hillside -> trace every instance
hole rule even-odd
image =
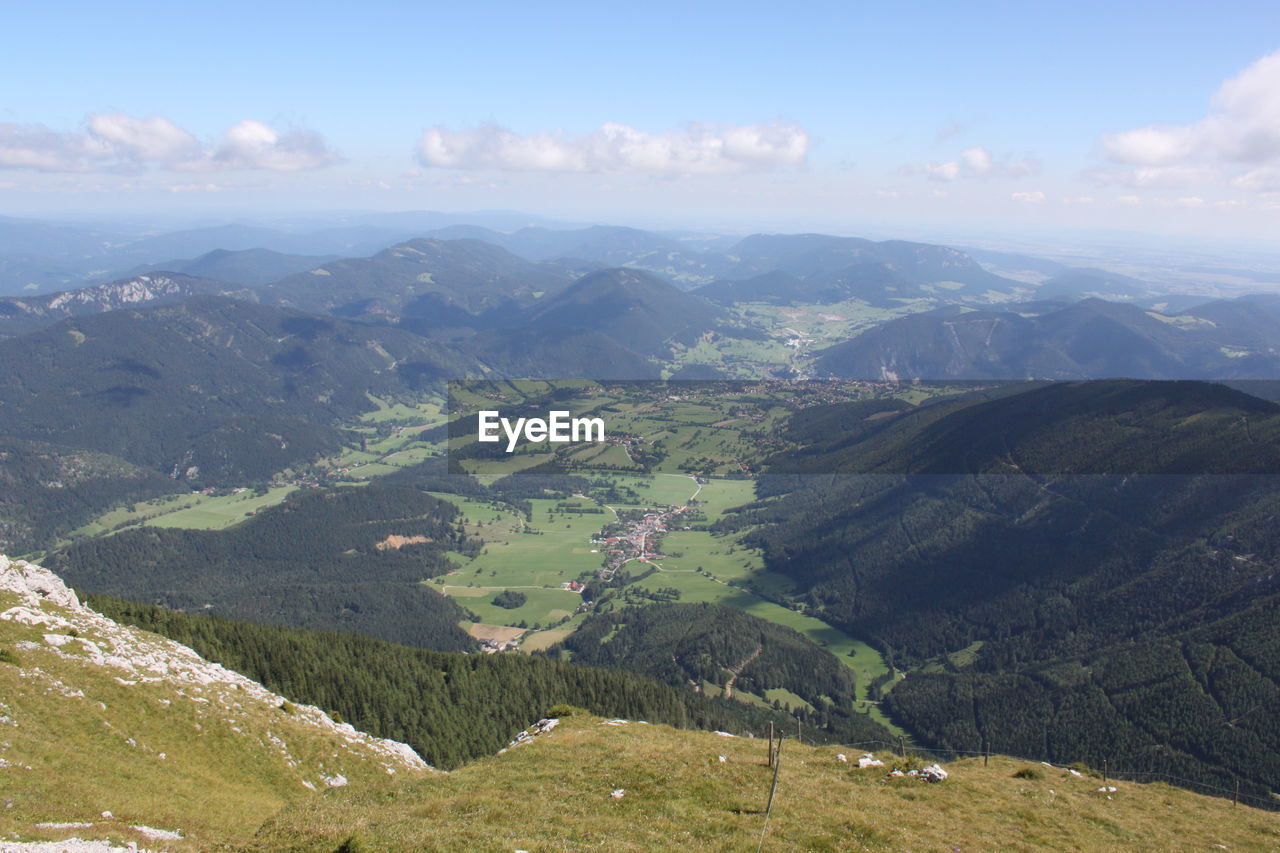
[[[572,331],[596,330],[642,356],[655,357],[667,355],[673,343],[692,343],[703,333],[724,322],[724,316],[719,309],[697,296],[681,292],[673,286],[651,274],[640,271],[621,269],[607,269],[584,276],[568,288],[537,307],[528,317],[527,324],[550,336]]]
[[[717,254],[692,251],[678,240],[648,231],[616,226],[596,226],[580,229],[553,229],[542,227],[526,227],[509,234],[479,228],[462,226],[445,230],[432,236],[450,237],[473,237],[498,246],[527,259],[535,261],[581,259],[607,267],[626,267],[648,271],[674,282],[686,284],[708,281],[724,264],[724,259]]]
[[[105,454],[0,437],[0,552],[23,554],[45,546],[59,536],[89,521],[99,514],[123,502],[130,503],[187,490],[170,478]]]
[[[1271,850],[1280,838],[1280,817],[1159,784],[1138,784],[996,756],[951,762],[941,783],[892,774],[922,767],[927,761],[869,744],[882,765],[859,768],[860,749],[785,741],[767,828],[761,836],[772,778],[763,739],[672,729],[657,723],[680,707],[663,703],[663,693],[707,701],[629,676],[516,656],[448,656],[393,647],[367,639],[263,628],[114,601],[94,601],[115,616],[161,629],[293,685],[289,699],[197,655],[191,649],[113,621],[83,606],[57,577],[35,566],[0,558],[0,725],[6,726],[0,762],[6,780],[0,826],[16,852],[41,839],[98,838],[124,849],[206,850],[225,846],[258,850],[560,849],[645,850],[665,848],[738,849],[765,838],[769,849],[805,848],[1079,850]],[[298,693],[321,695],[419,736],[432,731],[438,745],[455,746],[461,733],[478,745],[476,723],[499,713],[498,731],[559,694],[629,715],[607,719],[560,704],[555,722],[528,728],[511,746],[446,774],[431,773],[409,746],[364,735],[314,707],[299,704]]]
[[[848,442],[828,433],[824,450],[791,460],[814,475],[761,480],[759,493],[773,496],[731,523],[764,552],[767,567],[791,577],[812,613],[878,645],[899,669],[917,669],[887,696],[896,720],[926,742],[970,749],[985,739],[999,750],[1060,760],[1098,761],[1108,749],[1114,761],[1175,767],[1184,778],[1243,784],[1254,793],[1280,788],[1280,745],[1270,721],[1280,709],[1278,625],[1259,616],[1280,602],[1274,569],[1280,546],[1271,520],[1280,507],[1275,481],[1280,415],[1274,404],[1223,387],[1196,383],[1109,382],[1059,385],[991,399],[963,400],[891,416],[873,429],[856,428]],[[959,703],[974,714],[942,711]]]
[[[332,786],[365,787],[394,775],[419,775],[430,768],[405,744],[373,738],[337,722],[316,707],[295,704],[240,675],[200,658],[189,648],[145,632],[120,625],[82,605],[57,577],[42,568],[0,557],[0,770],[5,808],[0,810],[0,834],[19,833],[22,838],[100,838],[174,850],[208,849],[220,843],[248,841],[256,827],[288,802]]]
[[[304,255],[290,254],[259,248],[234,250],[218,248],[193,258],[173,259],[151,263],[130,271],[128,275],[140,275],[165,271],[235,283],[249,287],[260,286],[294,274],[310,270],[337,259],[334,255]]]
[[[766,763],[766,741],[678,731],[637,722],[573,716],[531,742],[448,774],[392,781],[384,792],[347,789],[290,806],[263,826],[255,849],[276,851],[391,850],[557,850],[644,851],[676,849],[722,851],[753,850],[760,846],[773,773]],[[1137,785],[1006,758],[972,759],[946,764],[947,780],[937,784],[889,775],[894,767],[913,768],[926,763],[877,752],[885,766],[857,769],[860,750],[835,747],[812,748],[788,739],[783,745],[776,794],[763,839],[763,850],[869,850],[1136,851],[1273,850],[1280,839],[1280,816],[1158,785]]]
[[[719,605],[666,603],[593,614],[560,645],[576,663],[625,669],[652,677],[669,684],[752,702],[770,703],[802,715],[809,727],[821,727],[845,741],[889,738],[889,732],[867,717],[852,710],[858,698],[856,680],[851,670],[798,632],[732,608]]]
[[[868,379],[1094,379],[1120,377],[1156,379],[1270,378],[1280,369],[1274,349],[1241,350],[1238,346],[1239,334],[1233,328],[1209,323],[1184,323],[1147,312],[1138,307],[1090,298],[1069,306],[1018,306],[1040,311],[1029,316],[1010,310],[965,311],[946,309],[895,319],[818,353],[817,370],[829,376]]]
[[[859,238],[844,238],[818,234],[766,235],[757,234],[743,239],[729,251],[735,262],[720,278],[730,280],[747,279],[778,270],[803,279],[819,281],[825,276],[841,273],[851,281],[842,288],[854,291],[865,286],[866,292],[880,300],[918,295],[919,291],[904,285],[932,285],[948,283],[946,290],[953,300],[987,302],[992,293],[1007,295],[1027,290],[1022,283],[990,273],[964,252],[944,246],[893,240],[879,243]],[[902,286],[902,293],[888,289]],[[936,289],[923,292],[942,292]]]
[[[19,335],[54,323],[60,320],[122,309],[174,303],[195,295],[214,295],[254,301],[252,291],[223,280],[169,272],[141,274],[97,285],[40,296],[0,298],[0,338]]]
[[[455,506],[413,489],[370,487],[304,492],[225,531],[148,528],[125,529],[114,536],[82,542],[46,558],[47,565],[78,588],[190,610],[205,610],[233,618],[318,629],[351,631],[416,646],[444,650],[472,650],[476,643],[456,626],[467,616],[453,601],[420,583],[452,568],[451,554],[472,551],[478,544],[467,541]]]
[[[385,321],[405,318],[417,328],[444,326],[492,325],[509,322],[511,315],[548,294],[563,290],[572,280],[568,272],[552,264],[533,264],[498,247],[476,240],[439,240],[422,238],[401,243],[369,257],[338,260],[283,279],[261,290],[263,300],[320,314]]]
[[[410,333],[216,297],[196,297],[171,306],[117,311],[66,321],[15,339],[0,341],[0,360],[10,367],[0,378],[0,435],[103,452],[193,483],[239,485],[261,482],[282,469],[338,447],[341,437],[333,423],[375,408],[367,394],[388,397],[419,391],[449,377],[463,374],[470,360]]]

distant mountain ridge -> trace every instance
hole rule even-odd
[[[1255,352],[1234,352],[1223,348],[1237,340],[1234,332],[1206,323],[1186,327],[1175,318],[1162,319],[1134,305],[1114,303],[1092,298],[1062,308],[1045,303],[1030,317],[1018,312],[1016,305],[1003,310],[965,311],[950,309],[912,315],[889,322],[818,353],[817,369],[832,376],[871,379],[1079,379],[1124,377],[1157,379],[1272,378],[1280,371],[1280,351],[1270,339]]]
[[[248,288],[227,282],[178,273],[160,272],[139,275],[69,291],[38,296],[0,298],[0,337],[8,337],[22,334],[67,318],[79,317],[127,308],[174,303],[195,295],[212,295],[254,301],[256,295]]]
[[[337,255],[298,255],[281,253],[268,249],[253,248],[237,250],[216,249],[194,258],[169,260],[146,264],[128,272],[124,278],[158,272],[178,273],[253,287],[264,285],[292,274],[309,270],[338,259]]]

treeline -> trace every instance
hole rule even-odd
[[[123,531],[111,537],[80,543],[48,558],[46,564],[76,587],[187,610],[208,609],[230,617],[318,629],[352,631],[410,645],[443,650],[467,650],[476,645],[456,624],[467,616],[452,600],[421,584],[424,579],[453,569],[449,553],[473,554],[480,542],[465,536],[457,507],[415,489],[371,486],[300,493],[229,530],[211,531],[144,528]]]
[[[725,730],[741,733],[765,731],[771,719],[780,724],[789,718],[732,702],[715,700],[624,671],[588,667],[521,655],[462,655],[414,649],[354,634],[320,632],[247,623],[206,615],[192,615],[104,596],[89,595],[89,605],[115,620],[150,630],[194,648],[201,655],[260,682],[294,701],[321,706],[363,731],[408,743],[436,768],[450,769],[506,746],[512,737],[558,704],[568,703],[602,716],[644,720],[686,728]]]
[[[723,688],[732,677],[734,694],[748,693],[764,699],[768,691],[781,687],[795,694],[813,707],[798,714],[811,729],[820,729],[836,739],[847,742],[888,738],[888,732],[868,717],[853,710],[857,687],[853,671],[796,631],[721,605],[663,603],[594,614],[549,654],[556,654],[559,647],[571,652],[574,662],[624,669],[650,676],[673,686],[710,685]]]

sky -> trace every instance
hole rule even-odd
[[[396,3],[52,3],[6,3],[0,63],[0,214],[114,213],[263,215],[328,210],[516,210],[572,220],[705,228],[892,232],[893,228],[1088,229],[1208,238],[1273,239],[1280,227],[1280,3],[854,3]]]

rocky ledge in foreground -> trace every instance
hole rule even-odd
[[[59,841],[73,834],[82,838],[139,843],[154,848],[159,837],[165,850],[201,849],[211,840],[243,839],[286,803],[327,787],[355,786],[400,773],[417,774],[431,769],[408,745],[364,734],[311,706],[296,704],[241,675],[202,658],[187,646],[117,623],[87,607],[57,576],[40,566],[0,556],[0,850],[18,839]]]

